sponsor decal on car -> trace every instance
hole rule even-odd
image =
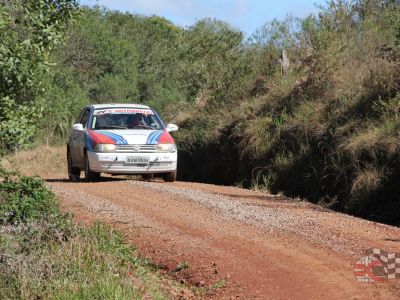
[[[155,131],[153,132],[148,136],[146,144],[154,144],[165,143],[169,143],[173,144],[174,142],[173,138],[171,136],[166,130],[162,131],[161,130],[159,131]]]
[[[94,133],[96,134],[100,134],[100,136],[105,136],[112,139],[114,142],[114,144],[128,144],[127,140],[122,136],[111,132],[100,130],[98,130]]]
[[[93,151],[97,144],[106,144],[127,145],[128,141],[122,136],[118,134],[112,132],[101,130],[86,130],[86,136],[85,141],[86,147],[89,151]],[[152,132],[148,135],[146,143],[151,145],[168,143],[173,144],[175,143],[171,135],[165,130],[158,130]]]
[[[94,111],[93,115],[115,114],[133,114],[138,113],[146,115],[154,115],[154,113],[152,110],[148,109],[144,109],[126,108],[114,108],[116,109],[112,109],[96,110]]]
[[[128,144],[128,143],[125,138],[117,134],[106,131],[99,130],[95,131],[89,129],[86,133],[86,146],[89,151],[93,151],[95,146],[98,144],[116,144],[121,145]]]

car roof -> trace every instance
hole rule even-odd
[[[111,104],[94,104],[89,106],[93,108],[94,109],[98,109],[117,108],[135,108],[146,109],[150,109],[150,107],[142,104],[136,104],[118,103],[113,103]]]

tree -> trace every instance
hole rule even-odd
[[[51,65],[50,52],[62,42],[62,33],[77,11],[78,3],[74,0],[9,0],[0,2],[0,128],[0,149],[15,149],[27,144],[35,135],[38,129],[38,123],[40,119],[45,105],[44,101],[40,96],[43,91],[43,75],[48,72]]]
[[[188,29],[184,34],[182,49],[182,56],[187,61],[186,80],[192,97],[195,97],[200,91],[209,90],[214,93],[214,97],[224,99],[228,95],[227,93],[234,84],[239,82],[239,80],[246,67],[242,64],[243,60],[242,50],[243,34],[226,23],[215,19],[204,19],[199,21]]]

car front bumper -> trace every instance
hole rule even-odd
[[[114,152],[110,153],[87,152],[89,161],[90,169],[95,172],[115,174],[144,174],[163,173],[176,171],[177,163],[177,152],[167,153],[136,153],[138,152],[130,153],[131,152],[118,153]],[[145,158],[149,163],[138,163],[126,162],[133,158]]]

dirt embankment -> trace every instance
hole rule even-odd
[[[353,275],[354,262],[368,249],[373,247],[392,252],[400,252],[400,229],[363,220],[330,211],[307,203],[243,189],[184,182],[166,183],[159,181],[148,182],[113,178],[91,183],[80,182],[74,183],[67,182],[60,169],[41,174],[47,180],[49,185],[59,197],[65,209],[75,213],[78,219],[89,222],[98,219],[113,224],[123,230],[127,236],[138,248],[142,255],[152,260],[170,275],[204,290],[203,296],[218,298],[236,297],[250,299],[308,299],[323,298],[333,299],[400,298],[400,280],[390,280],[384,283],[359,283]],[[26,162],[37,160],[31,156],[43,154],[28,154],[24,158]],[[25,164],[22,169],[31,173],[36,171]]]

